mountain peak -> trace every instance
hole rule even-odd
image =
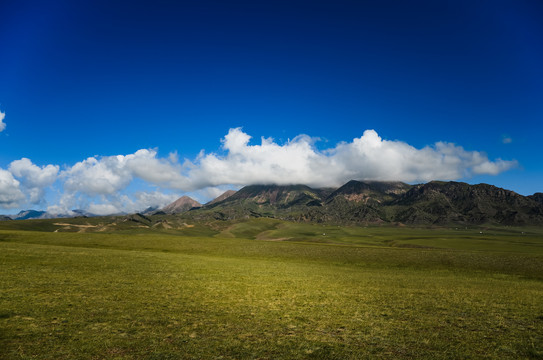
[[[183,196],[163,208],[162,211],[166,213],[171,214],[181,213],[189,210],[193,208],[197,208],[202,206],[200,203],[191,198],[187,196]]]

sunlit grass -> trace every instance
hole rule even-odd
[[[264,231],[276,231],[293,235],[296,225],[267,222],[232,231],[250,238],[199,237],[151,233],[53,233],[0,231],[0,357],[8,359],[177,359],[181,358],[208,359],[305,359],[345,359],[404,358],[421,359],[482,358],[504,359],[542,358],[543,352],[543,260],[539,248],[542,239],[533,234],[529,243],[509,242],[509,247],[521,246],[515,251],[483,251],[454,243],[453,249],[442,249],[439,236],[432,242],[433,230],[339,229],[332,242],[322,244],[309,242],[311,227],[303,228],[306,238],[298,241],[269,241],[255,239]],[[388,240],[403,242],[428,242],[428,248],[388,247]],[[376,240],[366,247],[363,232],[370,232]],[[394,234],[415,239],[394,240]],[[445,231],[442,237],[454,242],[454,238]],[[360,244],[354,246],[355,234],[360,234]],[[534,251],[522,251],[533,246]]]

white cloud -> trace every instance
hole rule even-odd
[[[134,178],[139,178],[149,183],[175,189],[182,189],[187,187],[187,179],[181,175],[181,166],[177,163],[174,155],[170,155],[169,159],[158,158],[156,150],[142,149],[133,154],[101,157],[91,157],[76,164],[63,172],[61,176],[65,179],[64,185],[66,190],[74,192],[79,192],[91,195],[101,195],[114,194],[128,186]]]
[[[157,158],[157,150],[142,149],[133,154],[125,156],[126,168],[132,176],[137,177],[150,183],[164,186],[175,189],[182,189],[188,186],[186,178],[181,175],[182,169],[178,162],[177,154],[173,153],[166,159]]]
[[[4,129],[5,131],[6,125],[3,121],[5,117],[5,113],[4,113],[0,111],[0,131],[1,133]]]
[[[434,145],[418,149],[404,142],[384,140],[373,130],[366,130],[363,135],[349,143],[339,143],[333,148],[321,151],[317,150],[314,145],[315,140],[305,135],[299,136],[285,144],[281,145],[268,138],[262,138],[260,145],[248,145],[251,137],[238,128],[230,130],[223,140],[223,148],[227,152],[225,156],[210,154],[201,156],[199,160],[188,172],[190,187],[186,190],[191,190],[227,184],[242,185],[261,183],[294,184],[301,183],[316,187],[338,186],[351,179],[368,180],[393,180],[409,182],[437,180],[454,180],[476,174],[496,174],[516,166],[516,161],[490,160],[485,154],[474,151],[466,151],[462,147],[449,143],[439,142]]]
[[[190,191],[211,186],[216,186],[228,184],[241,185],[260,183],[314,183],[315,177],[319,178],[324,177],[320,164],[326,160],[326,156],[315,151],[313,147],[313,139],[304,135],[299,136],[284,145],[278,145],[269,138],[262,138],[261,145],[248,145],[250,137],[239,128],[230,130],[223,140],[223,147],[227,152],[226,157],[220,157],[214,154],[202,155],[197,164],[193,165],[187,174],[190,181]]]
[[[84,209],[94,214],[101,215],[116,213],[141,211],[149,207],[162,207],[177,199],[179,194],[167,194],[157,191],[146,192],[142,191],[133,192],[128,196],[124,194],[135,179],[142,179],[145,185],[157,186],[165,188],[176,189],[186,186],[187,179],[181,175],[182,167],[178,162],[175,154],[171,154],[167,159],[159,158],[155,149],[142,149],[132,154],[124,155],[97,157],[91,157],[72,166],[63,171],[60,176],[63,182],[65,192],[58,207],[53,205],[47,210],[59,213],[67,213],[75,207]]]
[[[501,159],[498,159],[493,162],[487,160],[474,165],[472,169],[473,173],[477,175],[482,174],[496,175],[509,169],[514,166],[517,166],[517,163],[513,161],[505,161]]]
[[[23,193],[20,189],[20,182],[15,179],[9,171],[0,168],[0,208],[15,208],[25,199],[25,195]]]
[[[132,178],[124,163],[124,156],[120,155],[116,156],[104,157],[99,160],[95,157],[91,157],[77,163],[69,169],[62,172],[61,176],[65,179],[64,186],[66,190],[74,192],[82,192],[90,195],[111,194],[115,193],[129,185]]]
[[[101,203],[99,204],[91,203],[86,210],[90,213],[92,214],[99,215],[107,215],[116,214],[121,212],[121,210],[116,204],[112,203]]]
[[[64,192],[56,204],[48,206],[46,210],[49,213],[53,215],[73,215],[72,209],[80,208],[84,208],[87,206],[78,206],[81,204],[77,204],[77,200],[75,194],[67,192]]]
[[[29,198],[30,203],[37,204],[43,200],[45,189],[53,184],[57,178],[59,170],[59,166],[55,165],[49,165],[41,167],[34,164],[27,158],[22,158],[22,159],[14,161],[9,165],[9,171],[21,182],[23,190]]]
[[[51,185],[56,180],[60,166],[54,165],[49,165],[41,167],[34,164],[27,158],[22,158],[22,159],[14,161],[9,165],[9,171],[15,176],[22,179],[27,186],[32,187],[45,187]]]

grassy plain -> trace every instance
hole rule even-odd
[[[543,359],[543,229],[497,228],[472,228],[348,227],[292,223],[269,219],[258,219],[230,224],[221,222],[163,229],[124,226],[111,232],[97,219],[84,220],[90,227],[55,225],[53,221],[5,222],[0,227],[0,287],[0,358],[5,359],[434,359]]]

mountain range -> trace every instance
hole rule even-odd
[[[0,221],[15,220],[43,219],[60,218],[86,217],[93,217],[97,216],[97,215],[78,209],[73,209],[70,213],[62,214],[56,214],[49,213],[45,211],[31,210],[23,210],[18,213],[14,215],[6,216],[8,215],[0,215]]]
[[[327,188],[316,189],[303,185],[253,185],[247,186],[219,201],[213,201],[200,207],[195,207],[179,215],[197,220],[204,219],[231,220],[253,217],[269,217],[295,221],[328,222],[347,224],[392,223],[417,224],[482,224],[521,225],[543,225],[543,194],[537,193],[531,196],[523,196],[512,191],[485,184],[471,185],[466,183],[434,181],[425,184],[411,185],[399,182],[357,181],[353,180],[336,189]]]
[[[437,224],[479,225],[483,224],[518,225],[543,225],[543,193],[524,196],[509,190],[486,184],[471,185],[463,182],[452,182],[434,181],[423,184],[412,185],[400,182],[360,181],[352,180],[338,188],[314,188],[304,185],[248,185],[237,191],[230,190],[211,201],[203,205],[187,196],[183,196],[172,203],[160,209],[149,208],[142,212],[139,216],[172,215],[196,221],[201,220],[234,220],[255,217],[267,217],[293,221],[338,223],[339,224],[363,224],[396,223],[424,225]],[[16,220],[58,217],[72,217],[77,216],[90,217],[95,215],[79,210],[75,210],[65,216],[52,215],[43,211],[27,210],[11,216],[0,216],[0,220]]]

